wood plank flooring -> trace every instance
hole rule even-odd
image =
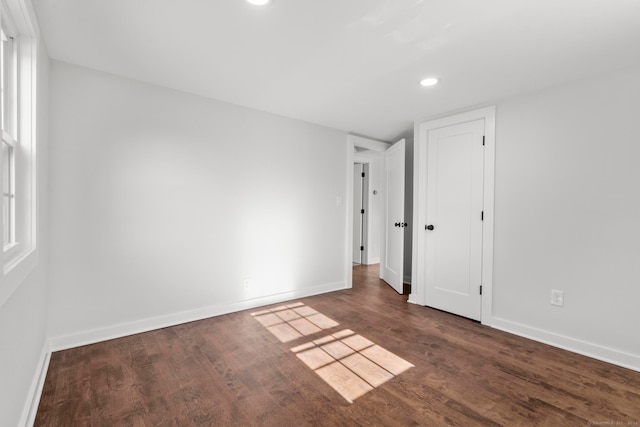
[[[485,327],[472,321],[439,311],[406,303],[407,295],[399,295],[378,278],[378,266],[354,266],[354,289],[297,300],[339,323],[337,327],[283,344],[250,314],[257,309],[222,316],[54,353],[49,367],[35,426],[245,426],[364,425],[397,426],[411,425],[498,426],[575,426],[598,425],[640,426],[640,373],[635,372]],[[349,403],[290,350],[294,347],[347,328],[415,365]]]

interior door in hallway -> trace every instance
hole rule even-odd
[[[427,305],[480,321],[481,313],[482,244],[484,143],[484,120],[476,120],[429,131],[427,142],[427,167],[425,243],[425,290]]]
[[[383,178],[384,216],[382,237],[381,254],[380,277],[399,293],[403,293],[404,232],[406,225],[404,215],[405,154],[405,141],[403,138],[386,150],[383,157]]]

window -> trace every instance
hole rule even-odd
[[[7,18],[3,16],[1,28],[0,67],[1,79],[0,77],[1,103],[2,150],[3,210],[3,247],[6,252],[15,242],[15,205],[14,182],[15,154],[17,143],[17,88],[16,58],[15,39],[10,28]]]
[[[3,268],[2,280],[0,280],[0,305],[13,293],[38,263],[38,252],[36,242],[36,172],[36,134],[37,54],[37,26],[30,0],[0,0],[0,122],[2,141],[2,158],[0,162],[0,177],[3,191],[2,204],[2,232],[3,249],[0,253],[0,262]]]
[[[14,202],[15,196],[13,192],[13,168],[14,146],[4,140],[3,139],[2,146],[3,180],[3,242],[5,250],[11,247],[14,242],[15,231],[14,222]]]

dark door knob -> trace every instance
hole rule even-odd
[[[396,227],[400,227],[400,223],[398,222],[397,222],[393,225]]]
[[[434,226],[432,225],[428,225],[424,227],[426,228],[424,229],[429,230],[434,230]]]

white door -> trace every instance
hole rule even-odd
[[[363,244],[362,234],[363,228],[363,214],[361,213],[363,208],[363,180],[362,176],[363,170],[363,164],[354,164],[354,168],[353,181],[354,185],[353,196],[353,263],[361,264],[363,262],[362,258]]]
[[[406,227],[404,213],[405,152],[405,142],[403,138],[385,151],[383,158],[383,178],[384,216],[382,238],[382,244],[380,272],[380,277],[399,293],[403,293],[404,232]]]
[[[481,319],[482,233],[483,207],[484,119],[430,130],[427,136],[427,173],[425,241],[425,265],[426,275],[425,294],[427,305],[476,320]]]

